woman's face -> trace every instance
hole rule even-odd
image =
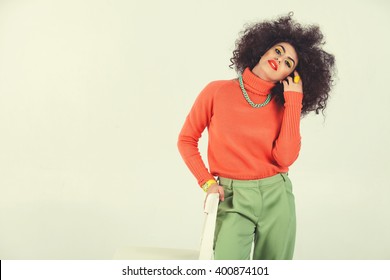
[[[285,42],[281,42],[273,46],[263,55],[258,63],[252,70],[253,73],[264,80],[275,83],[285,79],[289,75],[293,72],[297,65],[298,61],[298,57],[296,52],[294,48],[291,44]]]

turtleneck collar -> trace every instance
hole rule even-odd
[[[259,77],[254,74],[248,67],[244,71],[242,75],[244,83],[244,86],[246,90],[259,95],[266,95],[270,93],[271,88],[275,86],[275,84],[271,82],[265,81]]]

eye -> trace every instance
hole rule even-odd
[[[277,47],[276,46],[275,51],[278,55],[281,55],[283,50],[282,49],[281,47]]]
[[[285,65],[286,64],[288,68],[292,68],[294,64],[293,63],[290,59],[286,59],[285,61]]]

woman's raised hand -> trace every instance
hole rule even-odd
[[[294,79],[290,76],[289,76],[284,80],[282,81],[283,83],[285,93],[287,91],[289,91],[299,92],[303,93],[303,90],[302,81],[297,71],[294,71]]]

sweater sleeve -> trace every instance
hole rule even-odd
[[[185,163],[197,180],[199,185],[202,185],[209,180],[214,178],[209,172],[200,154],[198,146],[198,142],[205,128],[209,126],[213,113],[213,97],[215,90],[215,83],[209,83],[202,91],[197,98],[188,115],[182,128],[178,138],[178,143],[177,143],[179,151]]]
[[[284,108],[285,106],[282,122],[281,129],[278,137],[274,145],[273,149],[272,154],[274,158],[279,165],[283,167],[289,167],[298,157],[301,145],[300,124],[300,120],[302,104],[303,94],[299,92],[284,92],[285,101]]]

